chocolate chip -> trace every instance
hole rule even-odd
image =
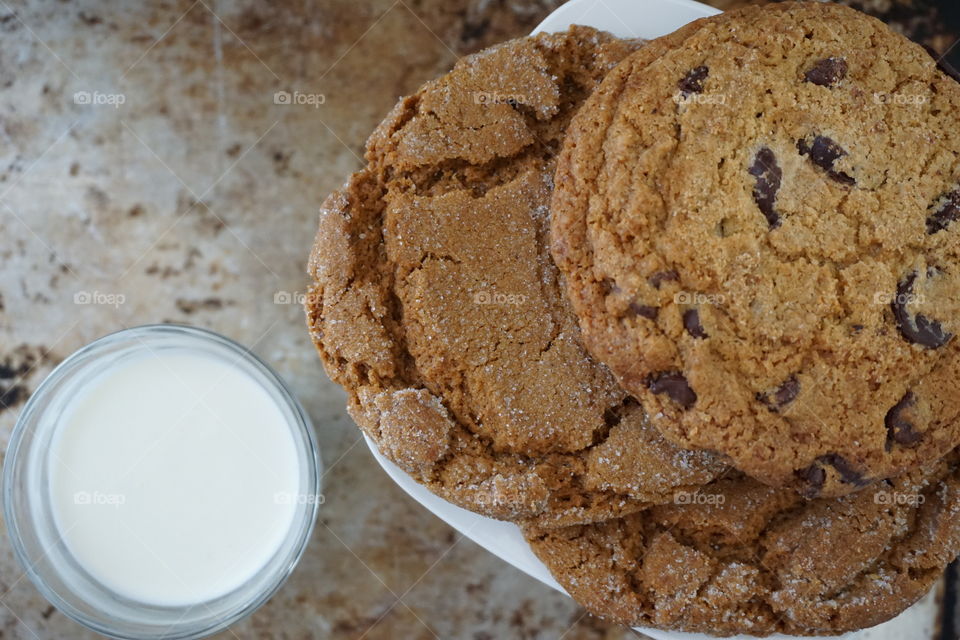
[[[609,278],[604,278],[599,282],[599,286],[603,295],[605,296],[620,291],[614,280]]]
[[[831,57],[817,61],[805,74],[805,81],[821,86],[832,86],[837,84],[846,77],[848,70],[847,62],[842,58]]]
[[[650,285],[658,289],[664,281],[675,281],[679,280],[679,274],[674,270],[655,272],[648,280]]]
[[[780,407],[782,407],[792,402],[798,396],[800,389],[800,385],[796,377],[791,377],[780,386],[775,395],[775,400]]]
[[[700,319],[698,309],[689,309],[683,313],[683,324],[688,333],[693,337],[699,339],[703,339],[708,337],[708,335],[703,328]]]
[[[775,204],[778,192],[781,186],[782,176],[782,170],[779,166],[775,155],[771,149],[764,147],[758,151],[748,172],[757,179],[753,191],[753,198],[768,222],[770,229],[774,229],[780,226],[781,222],[780,216],[775,209]]]
[[[654,321],[657,317],[659,309],[655,307],[641,304],[637,302],[631,302],[628,307],[634,314]]]
[[[844,483],[852,484],[858,487],[868,486],[869,481],[842,456],[838,454],[833,453],[818,457],[813,464],[806,468],[796,471],[795,475],[807,485],[800,490],[803,496],[810,499],[818,497],[822,490],[826,480],[825,466],[830,466],[835,469]]]
[[[664,373],[653,379],[649,384],[649,389],[655,394],[666,394],[675,402],[680,405],[685,409],[689,409],[697,402],[697,395],[691,388],[683,375],[678,373]]]
[[[911,392],[907,392],[900,401],[889,410],[885,417],[885,424],[888,432],[886,448],[889,452],[893,444],[897,444],[909,447],[918,443],[922,438],[923,434],[917,431],[914,425],[908,418],[906,414],[916,403],[916,396]]]
[[[849,484],[853,484],[859,487],[865,486],[869,483],[860,472],[853,467],[846,459],[838,454],[832,453],[819,457],[818,460],[823,463],[832,466],[839,474],[842,481]]]
[[[826,171],[832,179],[843,184],[852,185],[856,183],[855,179],[846,173],[835,170],[834,165],[836,161],[848,155],[841,146],[831,139],[825,136],[815,136],[812,142],[802,139],[798,141],[797,146],[799,152],[803,155],[809,156],[811,161],[817,166]]]
[[[917,314],[911,318],[908,307],[913,295],[913,286],[917,277],[917,273],[912,273],[899,283],[896,294],[891,304],[891,308],[895,318],[898,329],[903,337],[910,342],[929,348],[938,348],[946,344],[953,337],[951,333],[944,331],[940,323],[921,314]]]
[[[816,498],[821,492],[826,480],[826,473],[822,466],[815,464],[804,469],[798,470],[795,474],[807,485],[801,490],[801,494],[808,499]]]
[[[800,384],[795,376],[791,376],[776,389],[770,393],[758,393],[756,397],[767,406],[770,411],[777,412],[795,400],[799,394],[800,388]]]
[[[960,218],[960,188],[941,196],[933,207],[934,211],[926,220],[926,229],[929,236],[945,229],[953,222]]]
[[[683,94],[702,93],[704,88],[704,82],[709,74],[709,68],[706,66],[698,66],[687,73],[687,75],[678,83],[678,87]]]

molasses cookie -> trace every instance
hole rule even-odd
[[[529,528],[525,532],[533,549],[565,589],[591,612],[618,623],[720,635],[747,634],[761,636],[776,632],[798,635],[831,635],[873,626],[892,618],[924,596],[960,550],[960,472],[955,454],[927,468],[875,484],[863,491],[840,498],[807,501],[789,489],[769,487],[738,473],[721,479],[692,494],[678,494],[674,504],[659,506],[608,522],[543,531]]]
[[[576,27],[565,33],[518,39],[465,58],[448,74],[401,101],[368,141],[367,165],[324,203],[309,270],[314,282],[306,304],[309,329],[330,376],[348,392],[350,413],[383,454],[437,494],[468,509],[502,519],[536,518],[557,524],[603,519],[667,499],[677,487],[698,487],[726,468],[715,454],[685,451],[665,441],[648,423],[643,410],[620,389],[607,369],[590,358],[581,345],[577,322],[565,300],[548,244],[549,206],[556,155],[569,119],[607,72],[641,43],[619,40],[590,28]]]
[[[631,56],[608,76],[571,123],[558,166],[553,204],[553,250],[589,349],[647,409],[656,428],[678,445],[727,453],[736,467],[772,486],[793,486],[809,497],[842,495],[940,458],[960,443],[960,316],[960,85],[942,73],[925,51],[872,18],[843,6],[810,2],[745,8],[706,20],[681,44],[649,64]]]

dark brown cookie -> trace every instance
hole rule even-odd
[[[594,520],[639,509],[647,502],[665,500],[677,486],[695,487],[715,477],[726,466],[710,453],[684,451],[665,441],[647,422],[644,411],[620,389],[606,368],[592,360],[582,347],[576,320],[566,303],[548,249],[548,212],[555,155],[571,116],[605,73],[640,43],[618,40],[589,28],[577,27],[566,33],[518,39],[462,60],[453,71],[400,102],[368,142],[367,166],[325,202],[309,271],[315,281],[307,301],[308,325],[330,376],[347,390],[351,415],[385,455],[437,494],[474,511],[503,519],[535,518],[556,523]]]
[[[607,77],[571,124],[558,167],[552,231],[555,253],[591,354],[610,366],[625,388],[641,400],[658,429],[678,445],[728,453],[736,467],[773,486],[794,486],[806,495],[842,495],[939,458],[960,443],[960,315],[960,116],[960,86],[938,70],[928,54],[875,20],[846,7],[809,2],[750,7],[709,19],[679,47],[638,68],[628,59]]]
[[[878,483],[861,492],[840,498],[807,501],[788,489],[768,487],[738,473],[716,481],[694,494],[678,494],[675,502],[603,523],[545,531],[528,528],[525,532],[536,554],[546,563],[562,586],[591,612],[619,623],[721,635],[745,634],[761,636],[776,632],[800,635],[831,635],[872,626],[891,619],[925,594],[960,550],[960,469],[954,454],[928,468]]]

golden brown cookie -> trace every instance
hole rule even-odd
[[[878,18],[887,24],[897,32],[922,45],[938,58],[944,56],[941,64],[946,72],[956,75],[956,69],[959,53],[954,46],[960,36],[960,8],[956,3],[949,0],[832,0],[838,3],[848,6]],[[722,10],[729,10],[748,5],[766,4],[780,0],[704,0],[705,3]]]
[[[726,466],[713,454],[680,450],[649,426],[642,409],[619,388],[607,369],[590,359],[581,345],[577,323],[563,296],[548,245],[548,211],[556,153],[572,114],[609,69],[640,45],[579,26],[566,33],[518,39],[463,59],[451,72],[400,102],[368,142],[367,165],[325,202],[309,269],[314,281],[307,303],[309,329],[330,376],[348,391],[350,413],[382,453],[436,493],[473,511],[503,519],[535,518],[556,523],[590,521],[639,509],[647,502],[667,499],[676,487],[696,487],[716,476]]]
[[[956,454],[927,468],[875,484],[863,491],[840,498],[806,500],[787,488],[771,488],[739,473],[720,479],[693,494],[678,494],[675,502],[607,522],[546,531],[527,528],[525,532],[535,552],[571,596],[596,615],[625,624],[720,635],[748,634],[762,636],[777,632],[799,635],[831,635],[873,626],[892,618],[925,595],[960,550],[960,471]]]
[[[736,467],[772,486],[793,486],[809,496],[842,495],[937,459],[960,443],[960,341],[954,337],[960,325],[960,99],[960,85],[940,72],[927,53],[874,19],[846,7],[818,3],[784,3],[735,11],[706,20],[682,45],[638,67],[630,57],[607,77],[572,123],[559,161],[553,205],[553,250],[589,348],[646,407],[655,426],[676,444],[728,453]]]

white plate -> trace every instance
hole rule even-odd
[[[689,0],[571,0],[548,16],[532,33],[563,31],[572,24],[582,24],[608,31],[620,37],[635,37],[652,39],[672,32],[693,20],[719,13],[714,8]],[[380,465],[403,490],[437,516],[464,535],[510,564],[558,591],[564,592],[543,563],[533,554],[516,525],[482,516],[456,506],[438,497],[413,480],[398,467],[380,455],[374,443],[368,438],[367,443]],[[844,640],[901,640],[905,638],[932,638],[936,609],[935,597],[930,596],[895,619],[872,629],[842,636]],[[708,640],[711,636],[637,628],[655,640]],[[770,640],[788,640],[794,636],[770,636]],[[750,636],[738,636],[745,640]]]

